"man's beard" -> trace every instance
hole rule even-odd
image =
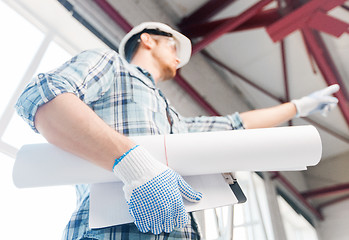
[[[162,75],[160,80],[163,81],[169,80],[173,78],[176,74],[177,68],[176,70],[176,66],[170,64],[169,61],[168,62],[166,58],[164,62],[163,57],[165,57],[159,54],[159,53],[155,51],[153,54],[154,59],[158,62],[158,66],[161,70],[162,71],[161,74]]]
[[[175,78],[176,73],[176,69],[172,68],[169,66],[164,66],[163,69],[163,81],[166,81],[172,79],[174,76]]]

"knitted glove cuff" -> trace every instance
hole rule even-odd
[[[114,166],[113,171],[120,179],[126,185],[130,187],[135,188],[145,183],[161,173],[167,169],[166,166],[155,159],[142,147],[138,146],[127,153],[123,158],[118,164]]]
[[[301,101],[298,99],[294,99],[296,100],[291,100],[291,102],[295,105],[297,112],[295,117],[301,117],[300,113],[301,111],[300,107]]]

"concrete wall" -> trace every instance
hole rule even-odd
[[[325,218],[325,220],[319,223],[318,230],[319,240],[345,240],[349,239],[349,230],[348,226],[349,218],[349,200],[342,202],[327,207],[323,209],[323,213]]]
[[[324,188],[324,185],[331,186],[343,183],[348,183],[349,181],[348,168],[349,170],[348,152],[337,157],[323,160],[315,167],[310,168],[306,173],[309,186],[312,189]],[[320,240],[343,240],[349,239],[349,230],[348,226],[349,218],[349,199],[329,206],[322,209],[322,212],[324,216],[324,221],[320,221],[317,228],[319,237]],[[312,203],[322,203],[330,199],[328,197],[314,198]],[[339,197],[338,195],[329,196],[333,198]]]
[[[297,171],[293,172],[289,171],[290,172],[282,172],[282,174],[297,190],[301,192],[303,191],[307,191],[308,189],[308,185],[304,175],[305,172],[303,171]]]
[[[332,186],[336,184],[343,183],[349,183],[349,176],[348,171],[349,167],[349,163],[348,159],[349,153],[345,153],[341,155],[336,157],[321,160],[319,164],[315,167],[310,167],[306,174],[307,180],[310,188],[313,189],[326,186]]]

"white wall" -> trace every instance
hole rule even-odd
[[[348,172],[349,166],[348,155],[349,157],[349,152],[348,152],[341,155],[331,158],[321,160],[319,164],[315,167],[310,167],[308,171],[306,172],[307,182],[310,188],[314,189],[326,186],[332,186],[337,184],[349,182],[349,177]]]
[[[349,166],[348,157],[348,153],[346,153],[336,157],[322,160],[316,167],[311,168],[306,172],[307,178],[307,182],[309,185],[310,189],[324,188],[324,185],[329,186],[340,184],[345,182],[349,182],[348,170]],[[345,240],[349,239],[349,230],[348,226],[349,218],[349,200],[337,203],[324,208],[322,212],[324,216],[324,221],[319,221],[318,226],[318,234],[320,240]],[[318,203],[323,202],[323,198],[314,198],[312,203]]]
[[[303,191],[307,191],[308,189],[308,185],[305,178],[304,173],[307,171],[291,171],[287,172],[282,172],[282,174],[297,190],[301,192]]]
[[[318,231],[319,239],[324,240],[345,240],[349,239],[349,230],[348,226],[349,218],[349,200],[347,200],[327,207],[323,209],[323,213],[325,220],[319,223]]]

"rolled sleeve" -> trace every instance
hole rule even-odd
[[[19,98],[15,106],[17,112],[30,126],[35,132],[38,132],[34,124],[35,115],[38,108],[42,105],[50,101],[59,95],[65,93],[71,93],[77,96],[84,102],[88,104],[99,99],[110,87],[118,73],[120,68],[120,61],[116,61],[117,55],[114,51],[107,49],[106,50],[98,49],[83,52],[74,57],[59,68],[47,73],[41,73],[36,76],[32,80],[27,86]]]
[[[41,96],[37,87],[34,83],[30,83],[25,89],[21,96],[20,97],[17,101],[15,108],[19,116],[23,118],[23,120],[29,124],[32,129],[36,132],[38,132],[34,125],[34,117],[38,107],[45,103],[41,97]]]
[[[213,117],[204,116],[189,118],[183,118],[182,120],[186,125],[189,133],[190,132],[203,132],[216,131],[233,130],[237,130],[244,129],[244,126],[241,118],[238,112],[235,113],[230,115],[224,116],[211,116]]]

